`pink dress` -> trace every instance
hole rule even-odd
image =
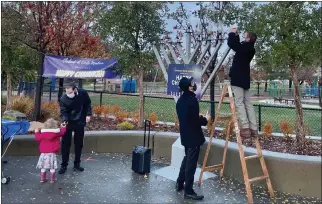
[[[57,161],[57,157],[56,153],[41,153],[41,154],[38,161],[37,166],[36,168],[43,169],[56,169],[58,168]]]

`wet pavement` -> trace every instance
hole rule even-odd
[[[86,170],[83,172],[72,172],[72,165],[70,165],[65,175],[58,175],[56,183],[39,183],[39,171],[35,168],[38,158],[33,156],[19,157],[7,157],[8,163],[2,164],[2,168],[5,175],[11,176],[11,181],[6,185],[2,185],[2,203],[247,203],[244,185],[233,179],[225,178],[221,182],[218,177],[204,181],[200,188],[195,183],[195,191],[204,194],[205,198],[203,201],[192,201],[183,199],[183,192],[178,193],[174,190],[175,182],[157,175],[152,172],[170,164],[162,159],[153,159],[151,171],[150,175],[139,175],[131,171],[131,155],[127,154],[107,154],[84,154],[82,165]],[[300,198],[302,197],[277,192],[275,199],[270,199],[267,192],[261,188],[253,188],[254,203],[321,203],[321,200],[310,198]]]

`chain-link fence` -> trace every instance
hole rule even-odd
[[[295,107],[290,107],[274,105],[260,104],[254,104],[259,130],[263,130],[264,125],[267,123],[271,123],[273,127],[273,132],[280,132],[280,121],[287,121],[292,127],[295,133],[296,111]],[[122,110],[130,113],[139,110],[139,98],[138,94],[119,94],[88,90],[89,96],[91,97],[92,105],[108,105],[112,106],[115,105],[119,106]],[[149,117],[150,113],[154,113],[158,116],[158,121],[169,122],[175,122],[176,118],[176,104],[173,98],[152,96],[144,95],[144,107],[145,117]],[[303,116],[305,125],[309,128],[310,135],[322,135],[322,109],[314,108],[303,108]],[[42,101],[54,100],[58,101],[58,89],[42,93]],[[205,115],[210,108],[211,101],[200,101],[200,113]],[[221,113],[229,113],[229,103],[224,102],[221,109]],[[225,123],[218,123],[218,127],[224,127]],[[219,102],[215,102],[215,111],[217,108]]]
[[[285,98],[294,98],[294,88],[269,88],[268,91],[268,95],[271,97],[280,98],[278,97]],[[316,87],[310,88],[301,88],[299,89],[300,97],[303,98],[318,98],[319,96],[319,88],[317,85]]]
[[[254,104],[259,130],[262,130],[266,123],[271,123],[273,127],[273,132],[280,132],[279,125],[281,121],[287,121],[292,127],[295,132],[296,110],[294,107],[290,107],[271,105]],[[147,118],[153,111],[157,116],[159,121],[168,122],[174,122],[176,119],[176,104],[173,98],[158,97],[152,96],[144,96],[144,111]],[[99,93],[94,93],[90,92],[93,106],[102,104],[109,105],[117,105],[125,111],[132,112],[139,109],[139,99],[138,95],[113,94]],[[322,130],[321,126],[322,122],[322,109],[307,108],[303,108],[304,123],[310,129],[311,135],[322,135]],[[200,114],[206,114],[210,107],[210,101],[200,101]],[[223,102],[221,110],[222,113],[229,113],[229,103]],[[219,123],[218,126],[224,127],[225,123]],[[215,107],[217,110],[218,102],[215,102]]]

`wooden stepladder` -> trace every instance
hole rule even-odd
[[[216,114],[215,119],[212,125],[211,132],[201,171],[198,183],[200,186],[204,171],[211,171],[220,169],[220,177],[222,177],[224,172],[226,156],[228,147],[229,138],[231,134],[231,123],[235,124],[234,125],[239,151],[239,152],[246,190],[247,193],[248,203],[253,204],[253,199],[252,192],[250,184],[256,181],[263,180],[265,179],[266,181],[270,196],[274,198],[274,193],[273,189],[267,169],[258,138],[257,136],[255,139],[255,143],[257,151],[257,155],[254,155],[245,157],[240,134],[240,129],[238,123],[238,119],[237,117],[235,103],[230,83],[225,81],[221,95]],[[224,148],[222,163],[216,165],[210,166],[206,166],[207,161],[215,131],[216,123],[221,120],[229,120],[229,122],[226,134],[226,140]],[[249,179],[246,161],[252,159],[256,159],[259,158],[263,172],[263,176],[253,178]],[[230,114],[228,115],[220,114],[221,106],[224,98],[228,98],[230,103]]]

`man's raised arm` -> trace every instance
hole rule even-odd
[[[236,28],[233,28],[229,34],[228,37],[228,43],[227,43],[230,48],[236,52],[238,52],[239,51],[241,46],[240,39],[238,34],[236,34],[237,32]]]

